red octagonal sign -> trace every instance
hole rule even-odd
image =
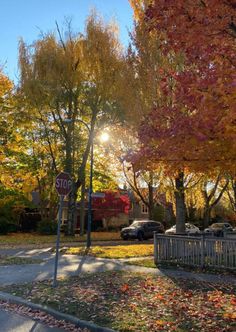
[[[55,187],[59,195],[64,196],[68,195],[71,192],[72,188],[72,179],[69,173],[63,172],[61,172],[61,173],[57,175],[56,180]]]

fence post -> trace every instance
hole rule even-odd
[[[157,255],[157,241],[156,236],[157,232],[154,232],[154,262],[157,266],[157,260],[158,262]]]
[[[204,236],[202,233],[201,238],[201,242],[200,240],[201,248],[201,268],[205,267],[204,266],[205,257],[204,244]]]

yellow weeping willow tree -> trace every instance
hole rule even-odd
[[[50,152],[54,167],[55,174],[62,169],[72,175],[75,181],[74,190],[71,195],[71,205],[75,205],[76,198],[78,190],[85,181],[85,171],[91,145],[96,127],[106,123],[110,123],[119,117],[120,112],[116,97],[117,89],[117,83],[123,64],[122,49],[117,36],[117,28],[114,23],[106,24],[96,13],[92,13],[87,20],[84,33],[72,33],[71,22],[67,23],[65,35],[57,25],[57,33],[50,33],[43,36],[32,45],[28,45],[21,39],[19,47],[20,83],[20,90],[31,111],[32,117],[41,121],[47,135],[56,131],[59,152],[56,156],[52,148]],[[72,225],[73,216],[69,215],[69,224]],[[69,233],[73,233],[71,225]]]

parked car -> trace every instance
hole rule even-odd
[[[204,234],[210,234],[216,236],[223,236],[224,232],[228,232],[226,231],[232,232],[233,230],[233,228],[231,224],[226,222],[222,223],[214,223],[209,227],[204,230]]]
[[[121,237],[123,240],[132,239],[137,239],[141,241],[141,240],[151,238],[153,237],[153,233],[156,232],[160,233],[164,233],[164,227],[162,223],[156,221],[148,220],[134,220],[132,224],[128,227],[122,228],[121,233]]]
[[[201,233],[200,229],[196,226],[190,223],[185,223],[185,228],[187,236],[188,235],[196,235]],[[176,225],[173,226],[169,229],[165,231],[165,234],[169,235],[174,234],[176,234]]]

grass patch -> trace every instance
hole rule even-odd
[[[214,274],[229,275],[236,276],[236,270],[219,269],[211,267],[206,267],[202,268],[194,266],[181,265],[172,263],[161,263],[157,265],[154,263],[154,259],[152,258],[146,258],[142,259],[128,262],[124,262],[128,265],[132,265],[144,267],[153,268],[157,268],[181,270],[183,271],[199,273],[209,273]]]
[[[96,257],[105,258],[115,259],[139,257],[149,256],[153,256],[154,248],[153,244],[139,244],[137,245],[128,245],[106,246],[97,246],[93,247],[88,250],[85,248],[72,247],[64,250],[63,253],[65,254],[84,255],[88,255]]]
[[[232,332],[236,329],[235,321],[236,317],[235,310],[236,299],[235,294],[235,286],[228,284],[214,284],[200,281],[123,272],[107,272],[103,273],[83,275],[79,277],[73,277],[59,280],[59,284],[56,289],[52,287],[52,281],[44,281],[21,285],[14,285],[2,287],[0,289],[25,298],[35,303],[43,304],[65,313],[74,315],[81,319],[92,321],[102,326],[109,327],[121,332],[173,331],[184,332],[191,331],[214,332]]]
[[[154,262],[154,258],[144,258],[144,259],[129,261],[125,262],[125,264],[129,265],[133,265],[138,266],[150,268],[157,268],[157,267]]]
[[[55,245],[56,241],[56,235],[40,235],[36,233],[12,233],[8,235],[0,235],[0,245],[13,247],[11,246],[25,247],[28,245],[34,245],[38,246],[48,244]],[[106,241],[121,240],[119,232],[92,232],[91,237],[92,241]],[[74,236],[76,237],[67,236],[63,235],[65,234],[61,234],[61,244],[76,243],[81,243],[86,241],[86,235],[82,236]]]
[[[22,257],[6,256],[0,255],[0,265],[14,265],[31,264],[39,264],[43,262],[43,260],[39,259],[26,258]]]

